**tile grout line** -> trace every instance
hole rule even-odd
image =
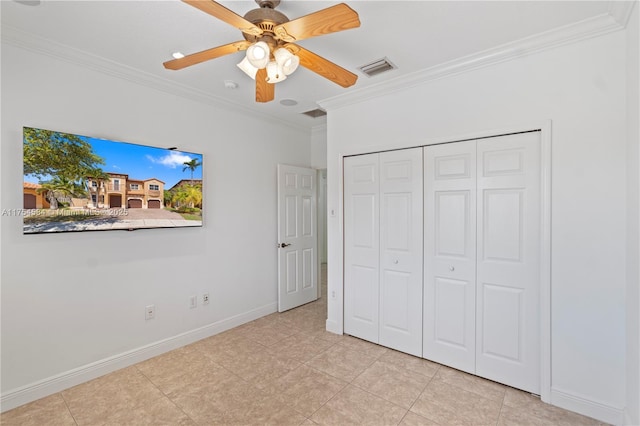
[[[469,389],[459,385],[445,380],[441,377],[437,377],[438,380],[448,385],[456,388],[473,394],[486,400],[492,401],[496,401],[498,400],[493,400],[478,392]],[[505,394],[507,386],[487,379],[482,378],[479,376],[472,376],[473,378],[477,378],[490,383],[496,384],[504,388]],[[454,369],[443,364],[440,365],[454,370],[456,373],[465,374],[470,374],[460,370]],[[504,400],[504,393],[502,398]],[[438,371],[441,369],[439,367]]]
[[[79,426],[78,422],[72,412],[66,399],[63,394],[63,392],[58,392],[58,393],[62,399],[67,409],[73,420],[76,425],[77,426]]]
[[[325,406],[339,394],[350,384],[349,382],[345,382],[344,386],[339,390],[319,407],[307,418],[313,422],[311,419],[312,416]],[[314,370],[319,372],[324,373],[320,371],[315,369]],[[330,376],[334,378],[336,377],[332,376]],[[329,373],[325,373],[323,374],[327,374]],[[309,367],[312,368],[313,370],[313,367]]]
[[[183,407],[178,404],[161,389],[160,389],[158,385],[151,380],[144,372],[139,369],[137,364],[133,365],[137,371],[150,383],[169,401],[177,408],[188,418],[196,425],[198,424],[189,414],[184,411]]]
[[[411,412],[422,417],[427,419],[431,421],[433,421],[433,420],[415,412],[412,409],[420,398],[424,393],[429,386],[433,381],[440,367],[438,367],[434,373],[434,374],[430,379],[424,388],[413,402],[410,407],[405,416],[410,412]]]
[[[498,426],[499,423],[502,415],[502,411],[505,404],[504,403],[506,396],[506,390],[505,388],[505,393],[502,398],[500,410],[498,411],[498,415],[496,421],[495,426]]]

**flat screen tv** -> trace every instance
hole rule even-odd
[[[173,148],[160,148],[28,127],[23,127],[23,233],[27,234],[160,228],[202,227],[203,222],[203,154],[178,151]]]

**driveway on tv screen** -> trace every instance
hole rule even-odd
[[[68,210],[56,217],[36,216],[24,221],[23,233],[65,232],[100,230],[119,230],[154,228],[189,227],[202,225],[202,220],[186,220],[181,214],[162,209],[153,209],[132,208],[128,209],[86,209]]]

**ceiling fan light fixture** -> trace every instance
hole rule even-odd
[[[236,65],[251,78],[252,78],[254,81],[258,70],[258,68],[254,67],[249,61],[247,57],[245,57],[241,62]]]
[[[255,101],[261,103],[271,102],[275,99],[274,84],[284,80],[297,69],[300,65],[338,85],[345,88],[353,86],[359,76],[302,47],[291,43],[310,38],[360,27],[359,15],[345,3],[340,3],[291,20],[284,14],[274,9],[281,0],[255,0],[261,8],[251,10],[242,16],[222,5],[219,0],[182,0],[187,4],[240,30],[244,39],[183,56],[162,63],[166,70],[178,70],[227,55],[246,50],[243,60],[236,65],[255,81]],[[39,3],[44,0],[13,0],[15,1]]]
[[[267,80],[270,84],[274,84],[282,81],[286,79],[286,75],[283,70],[281,66],[275,61],[270,61],[266,67],[267,75]]]
[[[246,57],[253,67],[258,69],[262,69],[266,67],[269,62],[270,56],[270,49],[267,43],[260,41],[255,43],[248,48],[246,53]]]
[[[298,57],[294,55],[288,50],[284,48],[279,48],[275,50],[274,55],[275,60],[282,69],[285,75],[290,75],[296,70],[299,65],[300,61]]]

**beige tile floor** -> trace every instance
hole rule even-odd
[[[437,364],[348,336],[338,336],[325,331],[326,296],[317,301],[281,314],[273,314],[228,331],[9,411],[0,416],[1,425],[311,425],[315,424],[338,425],[559,425],[599,425],[595,420],[545,404],[529,394]],[[323,271],[323,289],[326,295],[326,271]]]

